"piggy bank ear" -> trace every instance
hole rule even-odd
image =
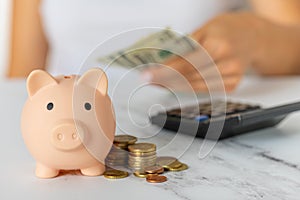
[[[107,94],[108,82],[107,77],[103,70],[102,70],[99,68],[94,68],[89,70],[80,77],[78,81],[78,84],[82,84],[87,85],[98,90],[102,95],[106,95]]]
[[[48,73],[42,70],[33,70],[29,75],[27,79],[27,88],[28,94],[30,97],[32,96],[38,91],[42,88],[49,85],[53,85],[57,84],[57,81]]]

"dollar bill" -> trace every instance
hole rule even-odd
[[[117,65],[129,68],[137,67],[142,65],[147,66],[147,64],[160,63],[164,63],[169,59],[175,56],[182,56],[192,51],[196,50],[198,44],[187,35],[182,35],[173,31],[169,27],[163,30],[152,34],[146,37],[141,39],[132,45],[128,47],[99,58],[98,61],[105,64],[110,65]]]

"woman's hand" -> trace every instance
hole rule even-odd
[[[180,77],[185,78],[195,92],[208,90],[206,83],[209,85],[219,84],[220,80],[219,75],[221,75],[225,90],[229,92],[234,90],[242,78],[245,70],[249,66],[253,66],[256,71],[263,74],[279,74],[290,73],[291,69],[287,66],[292,64],[292,59],[290,54],[296,51],[296,49],[291,49],[291,44],[286,42],[291,42],[292,38],[288,39],[289,35],[289,27],[285,27],[274,24],[267,20],[250,13],[230,13],[216,17],[201,28],[195,31],[192,36],[207,52],[215,63],[208,64],[203,55],[205,53],[201,49],[182,58],[177,57],[164,64],[170,67],[157,67],[145,71],[143,75],[150,81],[168,88],[178,90],[188,90],[187,84],[185,84],[177,78]],[[217,65],[217,70],[213,67]],[[286,67],[282,66],[285,62]],[[200,76],[197,70],[201,72]]]

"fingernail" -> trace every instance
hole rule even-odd
[[[142,80],[146,82],[151,82],[153,78],[153,77],[152,73],[148,72],[143,72],[141,76]]]

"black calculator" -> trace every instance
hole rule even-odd
[[[187,134],[198,137],[214,140],[220,140],[252,131],[274,126],[283,120],[289,113],[300,110],[300,102],[294,103],[268,108],[263,108],[259,105],[254,105],[243,103],[229,101],[225,102],[219,101],[220,102],[209,103],[211,102],[201,103],[198,105],[187,106],[180,108],[171,109],[166,112],[159,113],[150,117],[151,122],[166,129]],[[221,127],[221,129],[214,128],[215,127]]]

